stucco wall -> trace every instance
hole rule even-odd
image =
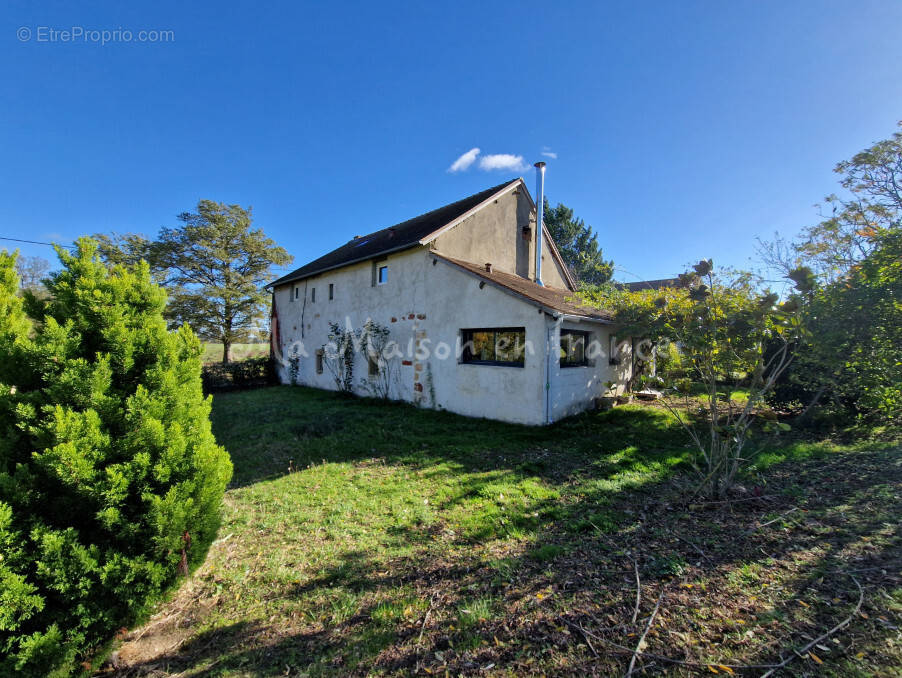
[[[612,365],[610,361],[610,335],[617,333],[613,326],[594,323],[565,320],[560,325],[553,323],[549,326],[556,351],[552,353],[550,386],[551,406],[551,415],[553,422],[590,408],[594,405],[594,398],[606,395],[607,389],[606,383],[610,381],[616,384],[614,392],[621,393],[629,373],[630,365],[629,358],[622,356],[619,364]],[[559,359],[560,331],[562,330],[571,329],[590,333],[587,339],[588,366],[561,367]],[[594,350],[589,348],[596,341]]]
[[[288,359],[293,345],[300,354],[297,383],[335,391],[336,385],[326,364],[322,374],[316,374],[316,350],[327,343],[330,320],[359,329],[370,318],[388,328],[403,355],[393,358],[389,370],[396,375],[390,396],[475,417],[488,417],[525,424],[544,424],[543,380],[544,342],[544,316],[538,309],[486,284],[481,290],[477,279],[431,257],[426,247],[388,256],[389,283],[372,288],[372,265],[366,262],[301,281],[299,299],[291,301],[294,284],[275,289],[283,357]],[[458,342],[461,328],[525,327],[527,341],[534,344],[532,353],[527,351],[524,368],[465,364],[458,362]],[[367,377],[367,360],[359,355],[355,361],[354,392],[364,396],[370,393],[360,382]],[[281,382],[290,383],[290,370],[284,363],[279,369]],[[328,283],[334,284],[334,300],[328,301]],[[316,303],[311,302],[311,289],[316,287]]]
[[[434,301],[430,313],[430,339],[454,345],[462,328],[525,327],[527,347],[524,367],[464,364],[455,359],[442,361],[435,358],[428,361],[434,385],[436,404],[451,411],[471,416],[488,417],[525,424],[544,424],[544,315],[539,309],[487,284],[480,288],[480,280],[449,265],[431,258],[436,263],[427,267],[427,288]]]
[[[327,364],[320,375],[316,371],[316,350],[328,343],[329,322],[338,322],[344,327],[360,328],[370,318],[391,328],[391,338],[406,350],[423,321],[416,316],[425,314],[426,292],[424,281],[424,247],[417,250],[388,256],[384,263],[389,266],[389,278],[387,284],[372,286],[372,262],[360,263],[277,288],[274,296],[278,311],[280,335],[283,356],[287,361],[293,348],[300,353],[298,383],[328,389],[337,389]],[[398,377],[392,385],[392,398],[413,400],[413,382],[397,369]],[[360,386],[360,380],[368,376],[366,359],[359,355],[355,362],[354,391],[363,394],[367,391]],[[289,384],[291,374],[285,365],[280,365],[280,379]],[[328,300],[329,283],[334,285],[334,299]],[[299,287],[299,299],[293,300],[293,287]],[[312,288],[316,288],[316,302],[311,302]]]
[[[299,355],[296,383],[326,389],[337,389],[327,360],[318,374],[316,352],[328,343],[330,321],[356,329],[370,319],[388,328],[397,350],[387,364],[391,397],[475,417],[486,417],[526,424],[542,424],[587,409],[605,390],[605,382],[611,380],[622,386],[629,375],[629,355],[613,367],[608,360],[610,326],[564,321],[563,328],[590,330],[604,351],[589,367],[559,368],[557,322],[538,307],[489,284],[480,285],[480,279],[430,255],[431,247],[419,247],[386,256],[384,262],[389,268],[387,284],[373,286],[373,261],[359,263],[276,288],[274,298],[278,314],[281,353],[280,378],[284,384],[292,380],[287,362],[294,350]],[[510,192],[438,238],[432,246],[444,255],[477,263],[491,262],[496,269],[534,278],[535,213],[524,191]],[[525,327],[527,347],[524,367],[464,364],[459,359],[461,329]],[[373,396],[376,379],[369,378],[366,357],[358,353],[354,361],[354,393]],[[544,240],[543,279],[548,286],[566,289],[563,273]],[[522,228],[529,223],[532,240],[523,240]],[[333,299],[329,300],[329,284],[333,285]],[[545,359],[550,345],[551,359]],[[549,387],[546,393],[546,368]]]
[[[523,190],[508,192],[467,219],[436,238],[431,245],[435,250],[450,257],[479,264],[492,263],[494,269],[535,280],[536,212]],[[562,289],[569,289],[562,266],[552,254],[547,233],[543,239],[542,278],[546,286]],[[523,229],[529,227],[528,237],[523,237]]]
[[[559,264],[557,259],[552,255],[548,240],[550,236],[546,233],[543,238],[542,257],[542,281],[545,286],[560,289],[570,289],[566,281],[562,266]],[[534,271],[535,266],[533,261],[532,267]],[[533,279],[535,277],[533,271]]]
[[[492,263],[496,270],[530,278],[532,265],[530,260],[533,249],[531,241],[522,237],[522,229],[529,225],[529,201],[522,192],[510,191],[435,239],[432,244],[435,250],[450,257],[479,264]]]

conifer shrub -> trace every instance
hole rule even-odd
[[[202,395],[200,343],[188,327],[170,333],[163,317],[166,293],[152,282],[147,264],[109,269],[98,259],[96,242],[82,238],[73,254],[58,249],[62,269],[48,280],[49,299],[26,314],[18,297],[13,255],[0,252],[0,675],[41,676],[67,675],[90,662],[120,628],[134,625],[166,590],[203,559],[217,529],[221,501],[233,468],[225,450],[216,444],[209,422],[211,401]]]

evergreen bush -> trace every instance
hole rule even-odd
[[[95,656],[121,627],[135,625],[167,589],[203,559],[217,529],[221,501],[233,468],[225,450],[216,444],[209,422],[211,400],[204,398],[201,385],[201,344],[188,327],[170,333],[163,316],[166,294],[152,282],[147,264],[109,269],[98,259],[96,242],[82,238],[73,254],[58,249],[63,268],[47,281],[50,298],[26,314],[17,295],[15,256],[0,252],[0,675],[41,676],[68,675]]]

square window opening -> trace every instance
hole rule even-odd
[[[462,329],[463,350],[461,358],[462,363],[517,367],[523,367],[525,363],[526,343],[524,327],[515,328],[494,328]]]
[[[561,329],[560,334],[560,367],[577,367],[589,365],[586,356],[586,348],[589,341],[590,332],[582,331]]]

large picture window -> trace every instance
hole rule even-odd
[[[575,367],[587,365],[586,352],[586,348],[589,341],[589,332],[563,329],[560,332],[560,367]]]
[[[525,327],[515,328],[496,328],[466,329],[462,330],[463,351],[462,356],[462,363],[492,365],[518,367],[524,366],[526,348],[525,339]]]

